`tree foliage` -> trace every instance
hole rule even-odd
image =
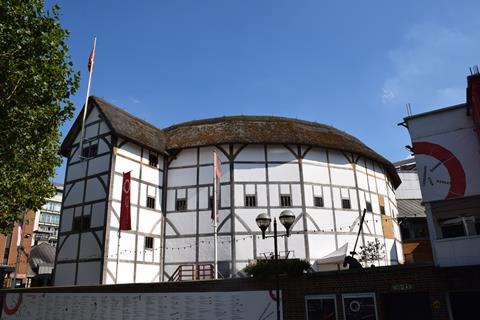
[[[61,164],[61,159],[58,153],[60,136],[58,129],[65,121],[73,116],[74,107],[69,98],[77,91],[79,80],[79,73],[74,71],[66,42],[70,33],[61,27],[59,19],[59,7],[55,5],[49,10],[44,10],[44,0],[1,0],[0,5],[0,228],[1,233],[9,232],[15,221],[19,220],[26,209],[36,209],[45,203],[45,198],[53,196],[55,189],[49,178],[53,176],[55,167]]]
[[[275,260],[257,260],[247,265],[244,270],[249,276],[258,277],[273,277],[276,271]],[[306,260],[294,259],[282,259],[277,262],[279,263],[278,268],[280,274],[286,274],[289,276],[298,276],[302,274],[312,266]]]
[[[367,264],[369,263],[373,263],[380,260],[384,258],[385,252],[384,248],[385,248],[384,244],[382,244],[376,237],[374,241],[368,241],[366,245],[364,246],[360,246],[361,251],[360,254],[360,261],[366,262]]]

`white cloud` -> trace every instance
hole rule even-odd
[[[130,97],[130,101],[135,104],[140,104],[141,102],[141,101],[133,97]]]
[[[397,106],[410,103],[421,108],[436,106],[445,106],[465,102],[465,79],[469,66],[475,63],[478,58],[475,52],[480,52],[480,46],[475,40],[478,36],[431,24],[415,25],[404,36],[403,45],[387,53],[393,72],[384,82],[382,89],[381,99],[384,104]]]

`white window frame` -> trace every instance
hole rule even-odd
[[[306,316],[306,320],[309,320],[308,317],[308,300],[325,300],[329,299],[330,300],[334,300],[335,314],[335,319],[338,320],[338,310],[337,305],[336,294],[321,294],[319,295],[306,295],[305,298],[305,306]],[[311,320],[315,320],[316,319],[309,319]]]
[[[345,320],[346,318],[345,298],[373,298],[375,310],[375,316],[376,320],[379,320],[378,314],[378,310],[376,298],[376,294],[373,292],[367,292],[363,293],[356,293],[342,294],[342,299],[343,313]]]

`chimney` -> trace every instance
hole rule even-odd
[[[480,74],[478,66],[474,66],[473,68],[470,68],[471,75],[467,77],[467,84],[468,82],[467,91],[467,103],[468,115],[471,115],[477,134],[480,142]]]

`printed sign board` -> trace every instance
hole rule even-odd
[[[5,293],[1,319],[37,320],[48,319],[61,319],[78,320],[82,319],[97,320],[131,319],[140,320],[148,319],[183,320],[232,320],[259,320],[276,319],[276,302],[275,297],[270,291],[240,291],[236,292],[200,292],[168,293],[48,293]]]
[[[480,145],[474,127],[472,117],[467,115],[466,105],[461,105],[407,118],[408,129],[411,137],[413,150],[415,157],[423,201],[427,202],[450,199],[480,194]]]

